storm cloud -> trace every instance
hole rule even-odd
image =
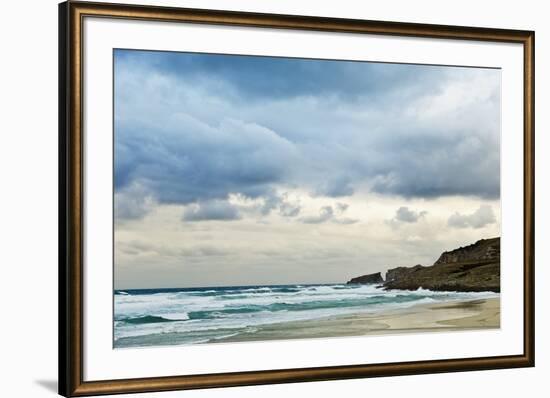
[[[211,90],[223,90],[226,95],[234,100],[275,100],[309,96],[337,96],[344,101],[354,101],[368,94],[386,98],[390,95],[402,97],[412,97],[426,91],[426,87],[417,83],[420,80],[436,82],[446,80],[446,71],[442,68],[431,66],[392,64],[369,62],[344,62],[336,60],[303,59],[280,57],[236,55],[217,55],[213,54],[126,50],[116,50],[116,65],[138,65],[174,79],[192,81]]]
[[[115,286],[120,287],[169,287],[343,282],[354,276],[398,266],[433,263],[442,250],[469,244],[483,236],[496,236],[501,232],[498,221],[500,182],[500,70],[491,69],[401,64],[127,50],[114,50],[114,140]]]
[[[301,188],[313,197],[341,198],[364,192],[408,198],[434,198],[458,195],[492,199],[499,198],[499,141],[500,71],[487,69],[239,56],[115,50],[115,193],[121,197],[137,184],[150,202],[123,200],[116,211],[120,217],[136,218],[149,210],[147,203],[197,205],[196,214],[188,210],[188,217],[198,219],[209,219],[208,203],[223,203],[232,194],[265,199],[265,215],[277,208],[282,216],[297,217],[301,208],[271,202],[274,191]]]

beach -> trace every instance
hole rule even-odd
[[[441,292],[422,289],[410,290],[386,290],[378,285],[331,284],[321,285],[241,286],[117,291],[115,295],[114,344],[115,348],[208,343],[370,335],[488,328],[498,328],[500,315],[500,294],[493,292]]]
[[[329,317],[322,319],[286,322],[257,327],[254,333],[239,334],[215,340],[210,342],[264,341],[269,340],[317,338],[409,333],[414,332],[438,332],[463,330],[492,329],[500,327],[500,298],[490,298],[488,299],[464,300],[432,304],[419,304],[411,307],[372,313],[362,313]]]

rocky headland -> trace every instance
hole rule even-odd
[[[500,292],[500,237],[488,239],[482,239],[470,245],[442,253],[436,262],[430,266],[416,265],[412,267],[399,267],[387,270],[385,280],[381,277],[381,273],[368,274],[351,279],[347,284],[376,284],[381,285],[386,289],[415,290],[419,288],[428,289],[434,291],[459,291],[470,292],[487,291]]]
[[[347,284],[380,284],[384,282],[384,280],[381,274],[381,272],[376,272],[378,273],[369,274],[361,276],[354,278],[347,282]]]

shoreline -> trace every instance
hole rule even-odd
[[[459,300],[440,303],[420,304],[405,308],[369,313],[360,313],[334,316],[312,320],[284,322],[254,327],[254,331],[239,334],[205,342],[209,344],[215,343],[300,339],[315,338],[341,337],[393,334],[415,333],[493,329],[500,328],[500,296],[499,298]]]

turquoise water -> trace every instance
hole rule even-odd
[[[359,285],[326,284],[318,285],[243,286],[167,289],[117,290],[114,297],[114,348],[127,347],[205,343],[240,334],[252,334],[263,325],[293,321],[311,320],[346,314],[376,312],[391,309],[403,308],[417,304],[481,298],[498,297],[495,293],[434,292],[427,290],[408,291],[384,290],[373,285]]]

